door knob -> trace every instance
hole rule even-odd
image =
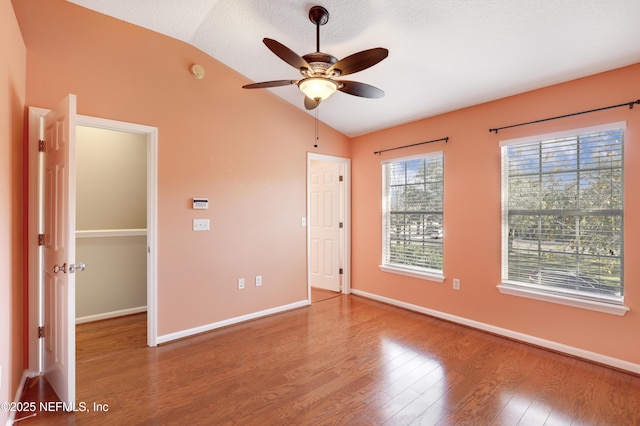
[[[77,271],[80,272],[85,270],[86,268],[86,264],[82,263],[77,263],[79,264],[70,264],[68,269],[70,274],[71,274]]]

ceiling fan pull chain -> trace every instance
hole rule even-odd
[[[318,122],[319,108],[315,108],[315,142],[314,147],[316,148],[318,147],[319,135],[319,127]]]

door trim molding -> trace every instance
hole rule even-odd
[[[307,184],[306,230],[307,250],[307,271],[308,303],[311,304],[311,278],[309,269],[311,264],[310,253],[310,222],[309,217],[311,213],[310,198],[310,183],[311,161],[314,160],[328,162],[337,162],[342,164],[344,168],[342,191],[340,195],[341,209],[341,216],[343,219],[343,237],[341,240],[341,251],[343,255],[341,260],[343,272],[342,279],[342,294],[350,294],[351,290],[351,160],[347,158],[317,153],[307,152],[307,174],[306,172]]]
[[[150,126],[83,115],[77,114],[77,125],[134,133],[145,134],[147,138],[147,346],[153,347],[158,345],[157,321],[157,203],[158,159],[158,128]]]
[[[27,248],[28,254],[28,300],[26,308],[28,309],[28,370],[38,372],[42,372],[41,343],[36,329],[43,324],[42,304],[39,302],[42,294],[42,264],[41,247],[37,244],[38,234],[42,232],[41,179],[41,167],[37,141],[43,137],[40,131],[42,117],[48,113],[49,109],[34,107],[29,107],[28,112],[28,218]],[[148,248],[147,261],[147,346],[157,346],[157,191],[158,169],[158,129],[155,127],[94,117],[78,114],[76,125],[101,128],[118,131],[143,134],[147,135],[147,242]]]

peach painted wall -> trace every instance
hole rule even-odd
[[[249,91],[240,89],[248,80],[200,51],[186,44],[60,0],[21,0],[13,2],[27,48],[27,104],[46,108],[54,105],[69,92],[78,95],[78,113],[159,127],[158,250],[158,331],[161,336],[239,316],[306,300],[306,229],[301,226],[301,217],[306,215],[306,156],[308,151],[349,157],[349,139],[328,127],[322,127],[323,141],[314,149],[314,125],[312,116],[286,103],[267,91]],[[191,232],[193,218],[210,218],[212,231],[208,232]],[[209,210],[191,210],[191,197],[209,197]],[[206,77],[200,81],[192,77],[188,67],[199,62],[206,70]],[[243,276],[249,284],[243,291],[237,290],[237,279]],[[263,275],[263,286],[257,289],[252,283],[255,275]]]
[[[457,111],[356,138],[352,144],[353,184],[352,288],[356,289],[582,349],[640,365],[640,263],[640,166],[640,108],[621,108],[502,131],[496,136],[487,129],[632,101],[640,97],[640,64]],[[501,223],[500,140],[619,121],[627,121],[625,148],[625,304],[632,310],[621,317],[500,294],[496,287],[501,279]],[[444,255],[444,284],[381,272],[378,267],[381,261],[381,160],[427,152],[442,149],[445,158]],[[445,137],[451,138],[448,143],[437,143],[376,155],[373,151]],[[461,279],[461,291],[452,290],[452,278]]]
[[[23,255],[22,251],[23,205],[22,185],[23,171],[23,145],[24,107],[26,84],[26,51],[10,0],[0,0],[0,112],[0,366],[1,370],[0,389],[0,402],[12,401],[20,381],[24,367],[23,352],[23,282]],[[0,425],[5,423],[9,413],[5,410],[0,410]]]

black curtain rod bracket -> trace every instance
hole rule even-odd
[[[538,120],[507,126],[496,128],[492,128],[488,131],[497,134],[499,130],[501,130],[516,127],[544,122],[573,116],[605,110],[627,106],[632,110],[635,104],[640,104],[640,98],[639,100],[624,103],[590,110],[569,114]]]
[[[449,137],[446,137],[438,139],[407,145],[378,151],[374,151],[374,155],[379,155],[385,152],[401,149],[417,146],[421,145],[426,144],[443,141],[447,143],[449,139]]]

